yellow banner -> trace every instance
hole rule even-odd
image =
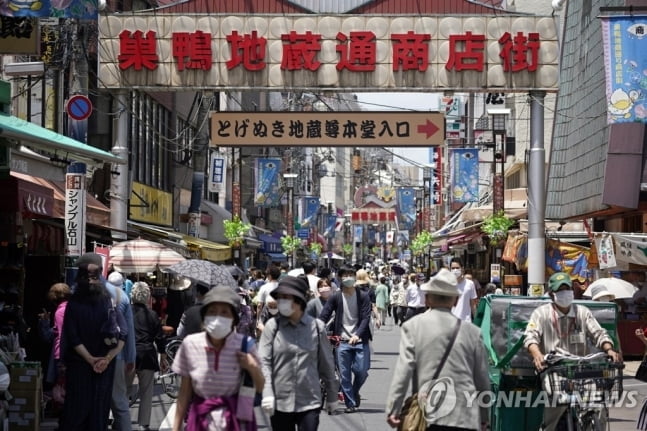
[[[129,206],[129,219],[164,226],[172,226],[173,222],[173,194],[136,182],[133,183]]]

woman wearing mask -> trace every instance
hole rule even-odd
[[[328,280],[322,277],[317,283],[317,288],[319,296],[310,300],[306,306],[306,313],[316,319],[320,314],[322,310],[325,303],[329,297],[332,291],[331,287]]]
[[[269,295],[261,311],[259,317],[257,324],[257,330],[259,334],[263,331],[268,320],[274,317],[278,314],[278,306],[276,300]]]
[[[205,295],[200,312],[205,332],[190,334],[183,341],[172,364],[173,371],[182,376],[173,426],[173,431],[181,431],[188,410],[188,416],[186,426],[186,431],[226,431],[239,429],[249,431],[257,430],[255,420],[240,422],[237,418],[237,402],[243,369],[250,375],[257,393],[262,390],[264,382],[263,376],[259,365],[260,361],[256,347],[251,338],[245,337],[246,353],[242,352],[244,336],[233,331],[238,321],[240,298],[236,291],[226,286],[215,286]]]
[[[284,431],[314,431],[318,429],[321,400],[320,379],[324,381],[329,401],[327,407],[330,413],[337,407],[336,396],[338,384],[335,376],[332,352],[323,323],[305,313],[306,299],[310,285],[305,277],[286,276],[279,281],[279,285],[271,294],[277,301],[280,316],[268,321],[261,337],[260,344],[262,367],[265,378],[265,386],[263,392],[262,408],[270,417],[272,429]]]

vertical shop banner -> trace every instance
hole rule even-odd
[[[477,202],[479,197],[478,192],[479,175],[478,158],[478,149],[457,149],[451,150],[452,188],[452,195],[453,201],[458,203]]]
[[[95,246],[93,252],[101,256],[103,270],[102,274],[104,278],[108,278],[108,271],[110,268],[110,257],[109,259],[110,248],[108,247]]]
[[[402,247],[408,245],[409,241],[409,231],[407,230],[399,230],[398,233],[397,242],[397,246]]]
[[[613,268],[617,266],[612,235],[608,234],[603,234],[595,237],[595,244],[597,252],[599,267],[600,269],[604,269]]]
[[[363,226],[359,225],[355,225],[354,228],[354,232],[353,239],[354,243],[361,243],[363,238]]]
[[[301,221],[301,226],[304,228],[308,228],[314,226],[317,222],[318,214],[320,205],[320,201],[319,197],[309,196],[311,197],[303,197],[303,217]]]
[[[327,220],[326,227],[324,233],[324,237],[329,238],[334,238],[335,236],[337,220],[337,215],[335,214],[328,214],[327,216]]]
[[[209,167],[209,172],[208,191],[211,193],[226,193],[227,188],[226,179],[226,157],[213,153],[211,156]]]
[[[396,233],[392,230],[390,230],[386,232],[386,243],[388,244],[392,244],[394,240],[394,233]]]
[[[606,75],[607,114],[608,123],[639,122],[647,122],[647,106],[644,94],[647,87],[645,74],[647,70],[647,39],[646,35],[647,27],[647,16],[643,15],[608,16],[601,18],[603,34],[604,55]]]
[[[403,229],[410,230],[414,227],[416,219],[416,213],[415,190],[409,187],[401,187],[396,190],[398,222],[400,227]]]
[[[430,205],[442,205],[442,148],[438,146],[430,147],[430,166],[431,170],[430,199]]]
[[[263,207],[276,207],[280,205],[280,190],[279,175],[281,167],[281,159],[260,158],[256,160],[256,175],[254,199],[255,205]]]
[[[65,219],[66,253],[67,256],[82,256],[85,252],[86,216],[86,193],[85,188],[86,166],[84,163],[73,162],[67,169],[65,184]]]
[[[627,235],[614,234],[613,238],[615,246],[615,259],[618,261],[642,265],[647,265],[647,236],[643,235],[637,235],[625,234]],[[597,259],[601,261],[601,257]]]

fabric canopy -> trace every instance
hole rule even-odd
[[[142,273],[151,272],[158,268],[165,268],[174,264],[185,260],[185,258],[178,253],[160,244],[139,238],[134,240],[126,241],[117,244],[112,247],[110,251],[110,262],[116,270],[125,273]]]

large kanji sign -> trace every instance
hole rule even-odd
[[[128,87],[164,89],[206,88],[252,89],[346,89],[350,90],[409,89],[419,91],[517,91],[537,89],[556,92],[558,83],[558,50],[556,26],[553,17],[516,16],[494,17],[454,16],[317,16],[313,15],[259,16],[195,16],[137,14],[129,17],[111,15],[99,17],[100,41],[100,82],[111,88]]]
[[[228,111],[211,114],[211,146],[218,146],[343,146],[393,146],[404,146],[409,147],[442,145],[444,141],[444,117],[443,113],[397,112],[371,112],[363,111],[341,112],[252,112]]]

